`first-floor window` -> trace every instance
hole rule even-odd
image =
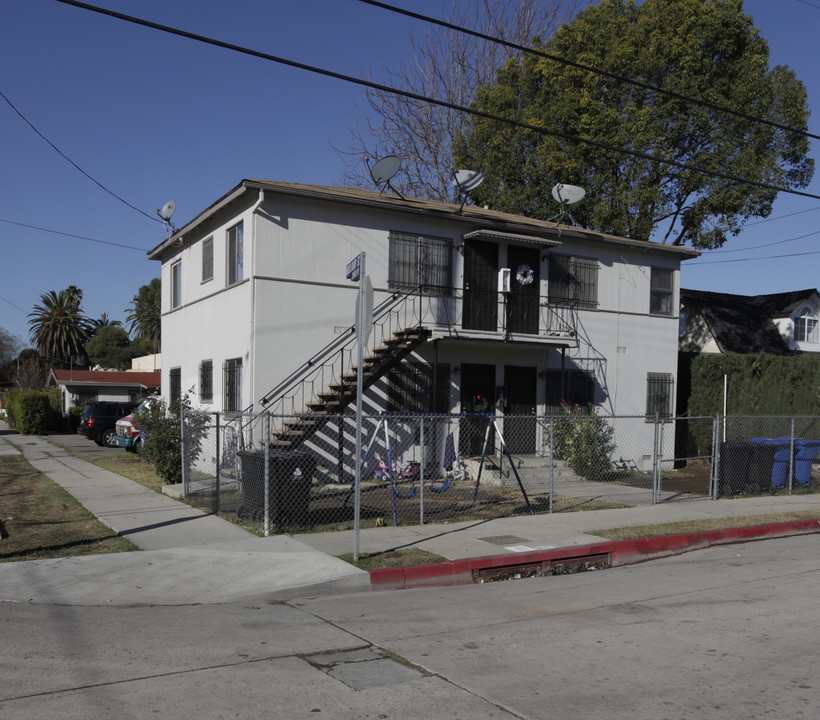
[[[401,363],[387,374],[388,412],[424,413],[429,412],[444,413],[449,411],[450,399],[450,364],[438,364],[435,368],[427,363]]]
[[[210,359],[200,362],[199,375],[199,393],[200,401],[204,403],[208,403],[212,402],[213,396],[213,363]]]
[[[594,374],[580,370],[565,370],[556,369],[546,371],[545,378],[546,391],[545,398],[545,413],[550,414],[557,414],[562,412],[562,401],[574,408],[576,405],[585,412],[595,402],[595,381]]]
[[[671,417],[672,409],[672,392],[674,380],[672,374],[658,373],[649,373],[647,377],[647,391],[646,414],[648,419],[652,419],[658,416],[665,418]]]
[[[169,372],[169,403],[172,404],[178,402],[181,398],[181,368],[177,367],[178,368],[171,368]]]
[[[241,411],[241,390],[242,358],[231,359],[226,361],[223,367],[224,377],[224,401],[223,410],[237,412]]]

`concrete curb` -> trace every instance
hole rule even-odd
[[[536,575],[569,573],[581,570],[620,566],[679,554],[712,546],[746,541],[820,532],[820,518],[754,526],[617,541],[606,541],[569,547],[464,559],[424,565],[370,570],[371,589],[384,590],[450,586]]]

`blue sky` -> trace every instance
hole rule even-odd
[[[174,224],[182,225],[246,177],[320,184],[340,184],[344,166],[333,147],[346,148],[365,95],[358,86],[173,36],[49,0],[3,0],[0,29],[0,90],[37,129],[95,180],[139,210],[132,209],[80,173],[39,136],[0,98],[0,139],[3,159],[0,174],[0,326],[27,342],[27,316],[42,293],[75,284],[84,290],[83,309],[93,318],[104,312],[122,321],[137,289],[159,275],[158,263],[147,260],[145,252],[163,240],[166,233],[154,214],[170,198],[178,204]],[[355,77],[409,58],[409,31],[424,33],[424,24],[353,0],[99,0],[92,4]],[[750,295],[817,287],[820,200],[780,194],[770,220],[750,225],[720,250],[683,266],[682,287]],[[810,105],[816,109],[808,130],[820,135],[820,53],[816,36],[820,21],[820,0],[746,0],[745,8],[770,44],[772,63],[789,65],[807,86]],[[392,4],[442,18],[449,0],[394,0]],[[809,192],[820,195],[820,168]]]

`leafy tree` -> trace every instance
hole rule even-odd
[[[148,342],[153,352],[159,352],[161,345],[161,282],[159,278],[153,278],[149,284],[141,286],[138,292],[133,298],[129,313],[126,318],[131,332],[138,338],[142,338]]]
[[[126,331],[121,327],[113,325],[105,325],[100,327],[86,345],[86,352],[91,362],[104,368],[109,369],[124,370],[130,367],[131,361],[143,346],[134,347]]]
[[[48,381],[50,369],[49,362],[42,357],[37,351],[31,348],[27,348],[20,352],[14,364],[14,372],[13,376],[15,385],[21,390],[44,390]]]
[[[40,295],[41,304],[35,305],[32,312],[28,314],[31,340],[42,355],[66,364],[72,359],[83,355],[85,343],[87,339],[87,321],[80,308],[82,291],[74,286],[58,292],[52,291]]]
[[[348,185],[372,188],[373,182],[364,163],[365,159],[397,154],[403,161],[403,172],[390,183],[402,194],[447,201],[453,199],[453,163],[451,147],[466,118],[461,112],[370,88],[366,95],[369,111],[351,132],[352,144],[349,151],[336,151],[345,158],[347,168],[344,179]],[[464,106],[472,103],[480,86],[491,82],[497,69],[518,52],[513,48],[487,41],[447,28],[430,26],[422,37],[411,33],[412,57],[394,70],[382,69],[381,77],[367,76],[370,81]],[[536,37],[546,38],[590,0],[452,0],[449,23],[522,46],[530,45]]]
[[[13,376],[14,370],[14,361],[19,350],[20,344],[19,339],[0,326],[0,384],[7,384]]]
[[[499,72],[496,84],[479,90],[475,108],[564,135],[559,137],[474,116],[454,149],[457,162],[484,170],[486,181],[472,194],[476,201],[503,210],[548,219],[557,213],[549,191],[556,181],[581,185],[588,191],[584,201],[571,207],[573,220],[583,227],[644,240],[657,230],[665,242],[702,248],[718,248],[750,218],[768,216],[777,191],[605,149],[566,136],[576,136],[638,153],[764,184],[799,189],[809,184],[814,169],[805,135],[758,122],[528,53]],[[597,6],[588,8],[539,49],[562,58],[708,103],[801,131],[806,129],[809,111],[804,86],[786,66],[769,67],[769,48],[738,0],[604,0]]]

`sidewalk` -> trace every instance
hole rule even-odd
[[[169,605],[259,599],[274,599],[365,590],[371,587],[371,575],[336,558],[354,550],[354,531],[260,538],[231,523],[158,493],[76,457],[58,444],[61,439],[16,435],[0,420],[0,455],[21,452],[32,465],[64,488],[107,525],[145,551],[64,559],[0,563],[0,601],[58,603],[84,605],[141,603]],[[486,521],[417,526],[383,527],[360,531],[360,554],[410,547],[424,549],[461,564],[425,569],[424,576],[440,573],[444,584],[447,576],[476,567],[480,557],[488,567],[585,552],[592,546],[599,551],[604,539],[594,533],[607,529],[711,518],[735,517],[814,509],[820,519],[820,494],[808,496],[770,497],[719,500],[699,499],[636,508],[503,518]],[[408,574],[404,571],[391,576],[395,586],[405,586]],[[805,523],[790,530],[806,532],[820,529]],[[676,543],[700,543],[704,538],[682,539]],[[651,551],[646,541],[640,552]],[[737,537],[750,536],[748,530]]]

